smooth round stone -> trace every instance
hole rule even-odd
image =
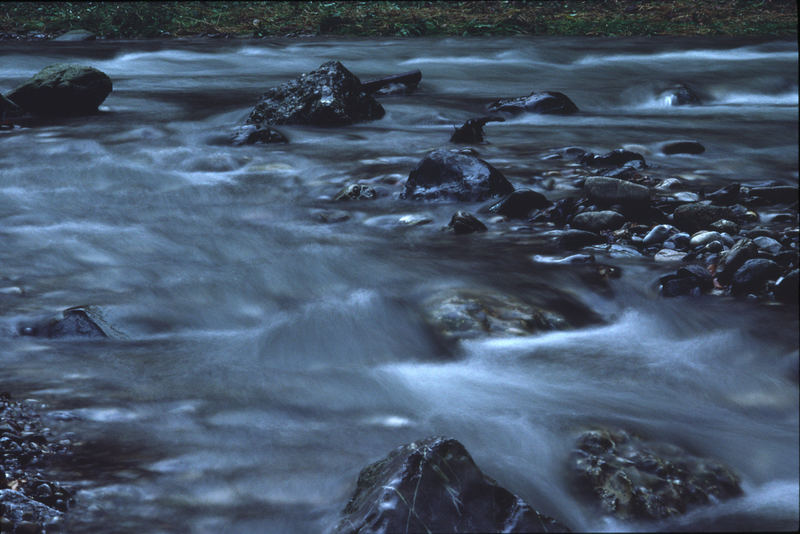
[[[724,249],[724,246],[718,239],[706,244],[704,248],[703,247],[704,252],[709,252],[713,253],[720,252]]]
[[[761,237],[756,237],[753,241],[759,249],[772,255],[775,255],[779,253],[781,249],[781,244],[776,240],[770,237],[764,236],[759,236]]]
[[[685,249],[689,247],[690,241],[690,237],[687,233],[681,232],[669,237],[664,243],[664,248],[681,249]]]
[[[662,243],[672,235],[677,234],[678,230],[674,226],[666,224],[662,224],[653,227],[645,236],[643,239],[643,244],[647,246]]]
[[[713,231],[701,231],[692,235],[689,243],[690,247],[694,248],[695,247],[704,246],[713,241],[721,241],[722,238],[719,232]]]
[[[672,189],[680,185],[681,181],[676,178],[666,178],[659,184],[655,188],[656,190],[663,191],[667,191]]]
[[[407,226],[418,226],[431,223],[434,220],[430,216],[418,214],[410,214],[402,216],[397,220],[399,224]]]
[[[625,217],[617,212],[609,210],[603,210],[592,212],[584,212],[576,215],[573,219],[572,226],[578,229],[594,232],[598,232],[604,230],[613,230],[622,226],[625,222]]]
[[[665,263],[669,263],[678,262],[682,261],[686,254],[682,252],[672,249],[668,249],[664,248],[657,252],[654,256],[654,260],[658,262]]]
[[[697,202],[700,198],[698,194],[691,192],[683,191],[685,192],[679,192],[674,194],[673,197],[677,200],[681,202]]]

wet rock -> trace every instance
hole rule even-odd
[[[570,229],[558,232],[558,245],[563,248],[568,249],[577,249],[588,246],[605,243],[606,239],[602,236],[596,233],[577,229]]]
[[[370,465],[361,471],[354,494],[344,510],[342,519],[334,531],[338,534],[370,534],[402,532],[539,532],[568,531],[565,526],[533,509],[519,497],[498,485],[496,481],[482,473],[462,444],[454,439],[433,437],[396,448],[383,459]]]
[[[433,297],[426,302],[428,321],[447,339],[467,339],[490,336],[527,335],[541,331],[560,330],[570,327],[565,318],[558,314],[532,306],[513,297],[497,293],[477,290],[450,290]]]
[[[675,226],[682,230],[693,233],[708,228],[714,222],[721,219],[730,219],[734,218],[730,209],[726,207],[697,202],[683,205],[676,208],[673,214]]]
[[[735,295],[742,295],[748,293],[757,293],[764,289],[768,281],[777,279],[780,275],[781,270],[777,263],[771,260],[760,258],[755,258],[746,261],[733,275],[732,286],[732,290]]]
[[[315,210],[312,214],[315,219],[320,222],[329,224],[347,221],[350,219],[350,215],[347,211],[339,210]]]
[[[0,93],[0,121],[18,117],[24,114],[23,109]]]
[[[662,153],[667,155],[682,154],[688,154],[695,155],[705,153],[705,147],[697,141],[691,141],[688,140],[684,141],[676,141],[668,142],[662,145],[661,148]]]
[[[25,533],[38,534],[46,532],[48,527],[53,527],[61,521],[63,513],[36,501],[20,492],[7,489],[0,489],[0,516],[10,524],[8,529],[2,529],[3,534],[7,532],[17,534]]]
[[[661,295],[665,297],[673,297],[691,295],[697,296],[713,288],[713,278],[711,273],[706,269],[699,265],[688,265],[679,269],[676,273],[662,277],[659,280]]]
[[[362,90],[368,94],[375,94],[380,96],[384,96],[402,94],[409,94],[416,89],[422,77],[421,71],[417,69],[409,72],[387,76],[382,78],[363,82],[361,86]]]
[[[483,126],[489,122],[501,122],[505,120],[501,117],[482,117],[467,120],[462,126],[456,128],[450,139],[451,143],[480,143],[484,141],[484,137]]]
[[[525,112],[545,114],[572,114],[578,111],[577,106],[563,93],[551,91],[544,91],[540,92],[534,91],[529,96],[505,99],[499,99],[489,105],[487,109],[491,112],[502,112],[516,114]]]
[[[608,210],[603,211],[583,212],[578,214],[573,218],[572,225],[575,228],[592,232],[599,232],[605,230],[614,230],[620,228],[625,222],[625,217],[617,212]]]
[[[232,142],[235,146],[259,144],[288,143],[288,139],[280,132],[268,126],[251,124],[247,124],[239,127],[234,131],[232,138]]]
[[[681,186],[681,181],[676,178],[666,178],[656,185],[655,189],[659,191],[669,191]]]
[[[620,148],[601,155],[590,153],[585,154],[581,159],[581,163],[588,166],[597,167],[619,167],[633,161],[640,161],[644,165],[645,159],[641,154]]]
[[[372,200],[377,198],[377,193],[371,186],[362,184],[351,184],[342,189],[334,198],[335,201],[364,200]]]
[[[72,337],[95,338],[104,338],[109,337],[109,328],[105,322],[99,310],[93,307],[74,307],[63,311],[60,317],[54,318],[29,325],[24,325],[19,328],[20,335],[50,338],[67,338]]]
[[[715,231],[700,231],[692,235],[690,241],[689,245],[691,248],[704,246],[714,241],[720,241],[723,239],[720,233]]]
[[[760,250],[774,256],[780,253],[782,247],[781,243],[774,239],[770,237],[766,236],[761,236],[753,239],[753,242],[758,248]]]
[[[507,197],[490,207],[488,211],[514,219],[526,219],[533,210],[545,208],[553,204],[543,195],[535,191],[528,189],[515,190]]]
[[[738,233],[740,228],[737,224],[732,221],[725,219],[721,219],[709,225],[709,228],[716,231],[726,233],[730,235],[734,235]]]
[[[696,457],[672,444],[649,442],[622,430],[599,429],[585,432],[577,439],[577,446],[569,458],[574,474],[574,481],[579,491],[594,498],[603,512],[624,520],[649,520],[660,519],[685,513],[694,506],[706,505],[742,494],[738,477],[725,466],[714,460]]]
[[[104,73],[91,67],[73,64],[55,64],[44,68],[32,78],[10,92],[7,97],[27,112],[40,115],[77,115],[94,113],[112,90],[112,80]]]
[[[646,246],[650,246],[662,243],[671,236],[678,233],[678,231],[674,226],[666,224],[661,224],[653,227],[644,237],[642,243]]]
[[[74,29],[76,30],[71,30],[53,39],[53,41],[64,42],[80,42],[91,41],[96,39],[96,35],[89,31],[81,29]]]
[[[742,238],[734,244],[731,249],[721,256],[716,272],[717,281],[727,286],[733,279],[734,273],[748,260],[755,258],[758,249],[754,242],[748,238]]]
[[[677,250],[688,250],[690,242],[690,238],[689,234],[682,232],[673,235],[663,242],[664,249],[665,248]]]
[[[694,89],[685,84],[677,84],[661,91],[658,96],[661,101],[670,106],[693,105],[697,105],[701,104],[701,99]]]
[[[265,92],[247,119],[247,123],[261,125],[295,124],[304,125],[337,126],[378,119],[385,114],[383,107],[370,95],[363,91],[360,80],[338,61],[328,61],[317,69]]]
[[[466,201],[482,201],[494,196],[510,194],[514,188],[501,172],[483,160],[470,155],[460,154],[444,150],[436,150],[427,154],[410,173],[400,198],[414,200],[431,200],[440,199]]]
[[[736,203],[739,197],[741,187],[739,183],[733,183],[705,195],[705,198],[715,204],[722,205],[730,205]]]
[[[465,211],[457,211],[452,217],[447,228],[451,228],[455,234],[465,234],[477,232],[483,232],[487,230],[487,227],[478,219],[473,215]]]
[[[797,268],[790,272],[778,280],[774,289],[774,294],[777,300],[786,303],[793,303],[797,306],[798,300],[798,276],[800,276],[800,272]]]
[[[700,196],[696,193],[691,192],[687,191],[681,191],[683,192],[678,192],[673,195],[674,199],[679,202],[684,203],[696,202],[700,200]]]
[[[798,202],[798,188],[794,186],[770,186],[766,187],[755,187],[749,188],[748,192],[751,202],[765,204],[790,204]]]
[[[686,255],[685,253],[677,250],[664,248],[658,251],[654,256],[654,261],[661,263],[674,263],[683,261]]]
[[[600,206],[607,206],[619,204],[624,206],[642,208],[649,205],[650,197],[650,191],[647,187],[619,179],[606,177],[588,177],[584,184],[584,192],[590,200]]]

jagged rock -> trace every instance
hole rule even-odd
[[[457,211],[452,217],[448,225],[448,228],[452,228],[455,234],[463,234],[486,231],[487,227],[478,219],[473,215],[464,211]]]
[[[487,109],[491,112],[503,112],[515,114],[526,112],[546,114],[571,114],[577,112],[578,108],[567,96],[562,93],[553,91],[544,91],[540,92],[534,91],[530,95],[521,97],[505,99],[499,99],[489,105]]]
[[[451,143],[480,143],[484,141],[484,137],[483,126],[489,122],[502,122],[506,120],[501,117],[481,117],[467,120],[462,126],[456,128],[450,139]]]
[[[492,197],[511,193],[514,188],[501,172],[486,162],[474,156],[456,153],[439,149],[427,154],[410,173],[400,198],[414,200],[425,200],[444,199],[464,201],[480,201]]]
[[[377,196],[376,191],[370,186],[362,184],[352,184],[347,186],[334,197],[334,201],[363,200],[374,200]]]
[[[526,219],[532,210],[546,208],[552,204],[545,196],[540,193],[529,189],[514,190],[509,196],[503,199],[489,208],[490,212],[505,216],[510,218],[521,219]]]
[[[721,219],[733,219],[734,215],[730,208],[722,206],[717,206],[698,202],[683,205],[676,208],[673,214],[675,225],[682,230],[693,233],[707,228],[714,222]]]
[[[580,162],[585,165],[595,167],[619,167],[633,161],[639,161],[644,165],[645,161],[644,157],[638,153],[623,149],[617,149],[602,155],[597,155],[593,153],[587,153],[581,158]]]
[[[94,68],[75,64],[55,64],[44,68],[32,78],[10,92],[7,97],[27,112],[42,115],[76,115],[96,112],[98,107],[112,90],[112,81],[106,74]]]
[[[336,528],[336,534],[423,533],[467,532],[542,532],[569,531],[565,526],[533,509],[519,497],[498,485],[496,481],[482,473],[462,444],[454,439],[432,437],[397,448],[383,459],[368,466],[361,471],[354,494],[344,510],[342,519]]]
[[[373,97],[362,90],[361,81],[338,61],[328,61],[317,69],[265,92],[247,119],[248,124],[265,125],[294,124],[303,125],[336,126],[382,118],[385,113],[384,109]]]
[[[607,206],[618,204],[633,207],[642,208],[649,206],[650,196],[650,191],[648,187],[615,178],[605,177],[588,177],[584,184],[584,192],[590,200],[600,206]]]
[[[104,321],[99,311],[93,307],[74,307],[65,310],[61,313],[61,317],[53,318],[30,325],[23,325],[19,330],[21,335],[51,338],[84,337],[89,338],[108,338],[111,328]]]
[[[662,153],[667,155],[680,154],[688,154],[695,155],[705,153],[705,147],[697,141],[685,140],[687,141],[674,141],[668,142],[662,145],[661,148]]]
[[[647,442],[622,430],[613,431],[601,429],[584,432],[578,439],[577,446],[570,458],[577,488],[582,493],[590,495],[597,501],[601,510],[620,519],[660,519],[685,513],[692,506],[707,504],[739,495],[741,491],[738,477],[722,464],[710,459],[698,458],[671,444]]]
[[[574,217],[571,225],[575,228],[592,232],[599,232],[605,230],[614,230],[620,228],[625,222],[625,217],[617,212],[608,210],[601,210],[603,211],[585,212],[579,213]]]
[[[246,124],[237,128],[232,135],[232,143],[236,146],[257,144],[288,143],[288,139],[280,132],[268,126],[251,124]]]
[[[746,261],[733,275],[732,286],[732,290],[735,295],[739,295],[754,292],[758,292],[763,289],[768,281],[777,279],[780,275],[781,269],[774,261],[761,258],[755,258]]]

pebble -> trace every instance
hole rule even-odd
[[[647,233],[643,239],[643,244],[646,246],[654,245],[660,243],[662,243],[671,236],[678,233],[678,231],[674,226],[666,224],[662,224],[655,226]]]
[[[692,235],[689,244],[689,246],[693,248],[697,247],[704,246],[713,241],[720,241],[722,238],[719,232],[713,231],[699,231]]]

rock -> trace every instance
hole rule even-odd
[[[780,278],[777,282],[774,290],[774,294],[777,300],[786,303],[794,303],[796,307],[798,300],[798,277],[800,273],[799,269],[794,269],[786,275]]]
[[[701,100],[697,93],[691,88],[684,84],[677,84],[660,92],[658,98],[666,104],[670,106],[693,105],[697,105],[701,104]]]
[[[778,279],[781,270],[777,263],[771,260],[760,258],[748,259],[734,274],[732,282],[732,288],[733,294],[737,295],[760,292],[765,286],[768,281]]]
[[[766,236],[760,236],[753,239],[753,243],[758,247],[758,249],[767,253],[774,256],[780,253],[782,247],[781,243],[774,239],[770,237]]]
[[[668,263],[681,262],[685,258],[686,254],[680,251],[665,248],[658,251],[654,256],[654,261],[662,263]]]
[[[563,317],[555,313],[532,306],[513,297],[491,292],[476,290],[451,290],[440,293],[426,302],[427,316],[430,323],[447,339],[456,340],[490,336],[530,335],[535,332],[566,329],[569,325]]]
[[[371,186],[362,184],[351,184],[342,189],[334,198],[335,201],[364,200],[372,200],[377,198],[377,193]]]
[[[343,517],[335,530],[335,534],[368,534],[414,532],[538,532],[569,531],[565,526],[533,509],[519,497],[498,485],[496,481],[482,473],[462,444],[454,439],[433,437],[396,448],[383,459],[368,466],[361,471],[355,492],[343,512]]]
[[[476,232],[483,232],[487,230],[487,227],[478,219],[473,215],[464,211],[457,211],[452,217],[447,227],[452,229],[455,234],[464,234]]]
[[[623,520],[647,520],[660,519],[685,513],[693,506],[709,504],[742,494],[738,477],[725,466],[714,460],[696,457],[672,444],[647,442],[622,430],[597,429],[585,432],[577,439],[577,446],[570,458],[575,483],[580,492],[593,496],[602,511]]]
[[[232,138],[232,143],[236,146],[257,144],[288,143],[288,139],[280,132],[268,126],[251,124],[247,124],[239,127],[234,131]]]
[[[661,146],[662,153],[667,155],[682,154],[689,154],[694,155],[701,154],[705,151],[705,147],[697,141],[691,141],[688,140],[684,141],[673,141],[665,143]]]
[[[347,211],[339,210],[315,210],[312,214],[315,219],[320,222],[329,224],[347,221],[350,219],[350,215]]]
[[[0,121],[3,121],[7,119],[14,118],[18,117],[24,114],[24,111],[16,104],[1,94],[0,95]]]
[[[790,204],[798,202],[798,188],[794,186],[771,186],[767,187],[753,187],[749,189],[748,194],[752,202],[766,204]]]
[[[47,532],[45,525],[53,525],[61,521],[62,513],[31,498],[18,491],[7,489],[0,489],[0,517],[8,521],[11,526],[9,530],[3,529],[2,532],[13,532],[17,534],[25,533],[36,534]]]
[[[734,244],[731,249],[721,256],[716,272],[717,281],[727,286],[732,280],[735,272],[748,260],[755,258],[757,251],[757,247],[751,239],[747,238],[742,238]]]
[[[656,190],[661,191],[669,191],[675,189],[681,185],[681,181],[676,178],[666,178],[659,183],[655,188]]]
[[[423,77],[421,71],[417,69],[409,72],[384,77],[379,79],[363,82],[361,85],[361,90],[368,94],[386,95],[397,94],[408,94],[414,91]]]
[[[602,236],[596,233],[577,229],[570,229],[559,232],[558,245],[563,248],[570,249],[577,249],[588,246],[605,243],[606,239]]]
[[[68,42],[91,41],[96,39],[96,35],[90,31],[79,29],[74,29],[76,30],[71,30],[53,39],[53,41],[64,42]]]
[[[77,115],[94,113],[112,90],[112,81],[106,74],[94,68],[73,64],[55,64],[44,68],[32,78],[10,92],[7,97],[27,112],[42,115]]]
[[[671,236],[678,233],[678,231],[674,226],[666,224],[662,224],[653,227],[645,236],[642,241],[645,246],[655,245],[663,242]]]
[[[676,208],[673,215],[674,219],[674,223],[679,229],[693,233],[708,228],[712,222],[722,219],[729,219],[733,218],[732,212],[728,207],[716,206],[704,203],[697,202],[683,205]]]
[[[725,219],[721,219],[709,225],[709,228],[716,231],[726,233],[730,235],[734,235],[738,233],[740,228],[737,224],[732,221]]]
[[[558,92],[544,91],[540,92],[534,91],[529,96],[505,99],[499,99],[489,105],[487,109],[491,112],[502,112],[516,114],[525,112],[545,114],[572,114],[578,111],[577,107],[565,94]]]
[[[485,200],[490,197],[510,194],[514,188],[501,172],[483,160],[473,156],[455,153],[445,150],[436,150],[427,154],[410,173],[400,198],[414,200],[423,200],[446,199],[472,202]]]
[[[700,231],[692,235],[690,241],[689,246],[693,248],[698,247],[704,246],[714,241],[721,241],[722,237],[720,233],[715,231]]]
[[[20,327],[19,331],[21,335],[51,338],[83,337],[88,338],[105,338],[110,336],[102,326],[106,326],[99,311],[93,307],[74,307],[63,311],[60,318],[54,318],[34,324]]]
[[[688,265],[681,268],[674,274],[663,276],[659,280],[661,295],[665,297],[672,297],[690,295],[697,296],[713,288],[713,278],[711,273],[706,269],[699,265]]]
[[[736,203],[739,197],[740,191],[740,183],[733,183],[705,195],[705,198],[715,204],[722,205],[730,205]]]
[[[690,238],[689,234],[682,232],[673,235],[663,242],[664,248],[679,250],[688,250],[690,242]]]
[[[625,222],[625,217],[617,212],[605,210],[607,211],[581,212],[574,217],[571,225],[575,228],[592,232],[599,232],[605,230],[614,230],[620,228]]]
[[[461,127],[456,128],[450,139],[451,143],[480,143],[484,141],[484,137],[483,126],[489,122],[501,122],[505,120],[501,117],[482,117],[467,120]]]
[[[607,206],[618,204],[630,207],[642,208],[649,205],[650,197],[650,191],[647,187],[622,180],[606,177],[588,177],[584,184],[584,192],[591,201],[600,206]]]
[[[602,155],[597,155],[592,153],[588,153],[583,156],[580,161],[582,164],[594,167],[619,167],[631,161],[641,161],[644,165],[645,159],[641,154],[623,149],[617,149]]]
[[[545,208],[553,204],[543,195],[535,191],[528,189],[515,190],[507,197],[490,207],[489,211],[497,214],[516,219],[526,219],[532,210]]]
[[[295,79],[273,88],[264,93],[247,119],[247,123],[261,125],[295,124],[302,125],[337,126],[378,119],[384,116],[385,112],[383,108],[374,98],[363,91],[358,78],[337,61],[328,61],[318,68]]]

